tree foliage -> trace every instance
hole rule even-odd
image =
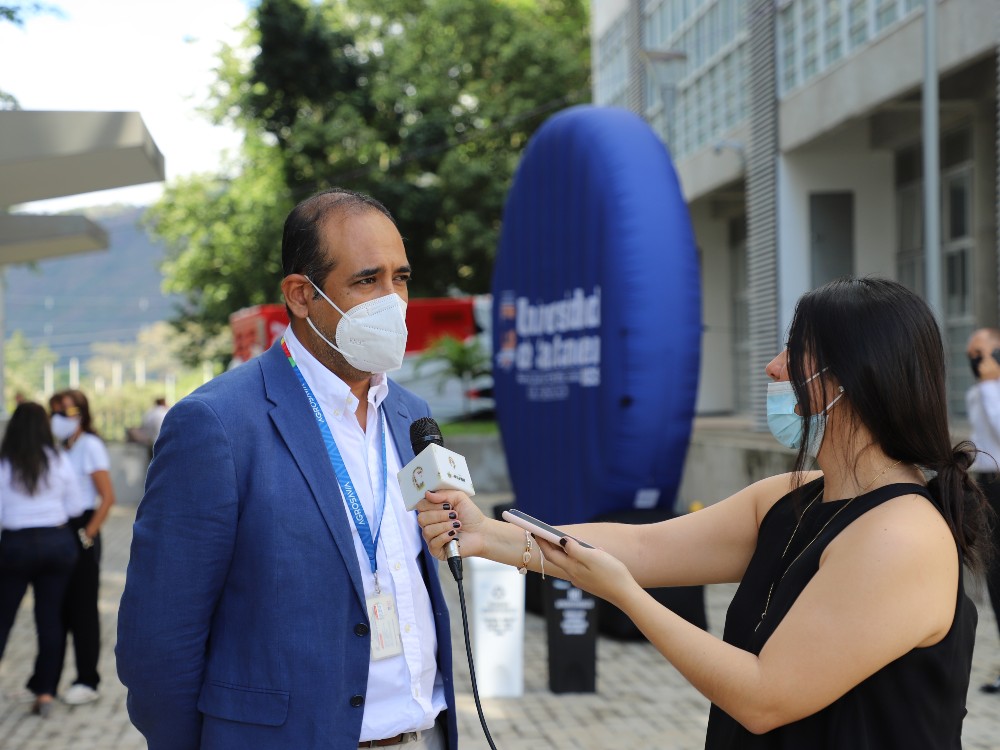
[[[16,394],[31,400],[44,401],[48,394],[43,394],[44,373],[46,365],[52,366],[58,359],[55,353],[45,345],[33,346],[21,331],[14,331],[4,343],[3,357],[4,375],[4,402],[9,412],[14,408]]]
[[[463,413],[469,414],[469,390],[474,379],[492,373],[491,357],[479,337],[471,337],[463,341],[448,334],[437,339],[420,356],[416,364],[417,372],[429,363],[439,364],[440,368],[437,373],[439,392],[451,378],[457,378],[462,382],[463,402]]]
[[[360,190],[381,199],[396,216],[415,272],[410,293],[421,295],[488,291],[505,195],[521,153],[532,133],[554,112],[589,97],[589,38],[586,0],[261,0],[248,22],[246,45],[222,51],[211,111],[217,121],[231,123],[245,133],[243,155],[230,178],[200,177],[174,184],[150,214],[150,225],[172,250],[166,269],[169,288],[186,296],[181,318],[211,332],[225,325],[229,314],[242,306],[278,300],[280,231],[284,215],[297,200],[334,185]]]

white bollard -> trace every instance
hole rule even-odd
[[[480,558],[467,558],[464,562],[470,566],[472,585],[472,646],[479,692],[482,697],[519,697],[523,695],[524,626],[524,608],[525,586],[524,577],[513,567]]]

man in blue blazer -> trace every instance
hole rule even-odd
[[[457,748],[449,620],[435,561],[422,542],[414,514],[406,511],[394,476],[412,457],[408,426],[429,413],[426,403],[384,376],[401,364],[406,336],[404,313],[410,270],[401,238],[388,211],[371,197],[334,189],[301,202],[287,218],[282,242],[283,292],[292,321],[281,341],[257,358],[217,378],[172,407],[163,423],[136,518],[126,584],[119,615],[117,653],[119,677],[129,690],[128,713],[153,750],[301,750],[406,745],[405,750]]]

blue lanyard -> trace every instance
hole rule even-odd
[[[363,546],[366,551],[375,580],[376,593],[379,589],[377,571],[376,548],[380,537],[381,523],[386,503],[387,491],[387,478],[386,429],[384,417],[380,410],[383,477],[381,503],[376,497],[376,505],[375,509],[377,524],[373,538],[370,525],[346,466],[334,440],[332,433],[318,402],[294,360],[283,337],[281,343],[284,352],[306,394],[322,435],[324,443]]]

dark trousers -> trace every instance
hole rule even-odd
[[[992,536],[993,553],[991,557],[986,577],[989,596],[997,622],[1000,629],[1000,475],[994,474],[978,474],[976,478],[983,490],[995,514]]]
[[[78,554],[63,600],[62,619],[64,632],[72,635],[77,672],[74,682],[96,688],[100,680],[97,669],[100,649],[100,622],[98,610],[98,598],[101,546],[100,534],[95,538],[92,548],[84,549],[77,535],[79,529],[84,528],[93,515],[93,511],[87,511],[81,516],[69,520]],[[28,688],[38,694],[37,686],[37,671],[28,682]],[[61,675],[65,651],[64,647],[59,663],[59,674]]]
[[[96,688],[100,680],[97,670],[100,646],[100,623],[98,603],[101,548],[101,538],[99,533],[91,548],[85,549],[80,545],[80,554],[71,578],[65,601],[64,617],[67,631],[72,634],[77,672],[74,682]],[[84,528],[92,516],[94,511],[89,511],[76,519],[71,519],[70,524],[76,528]]]
[[[0,536],[0,657],[2,657],[15,617],[28,585],[32,585],[35,601],[34,612],[38,643],[38,652],[31,688],[37,694],[55,694],[65,651],[65,633],[63,617],[63,607],[65,596],[78,554],[72,530],[67,526],[18,530],[4,530]]]

